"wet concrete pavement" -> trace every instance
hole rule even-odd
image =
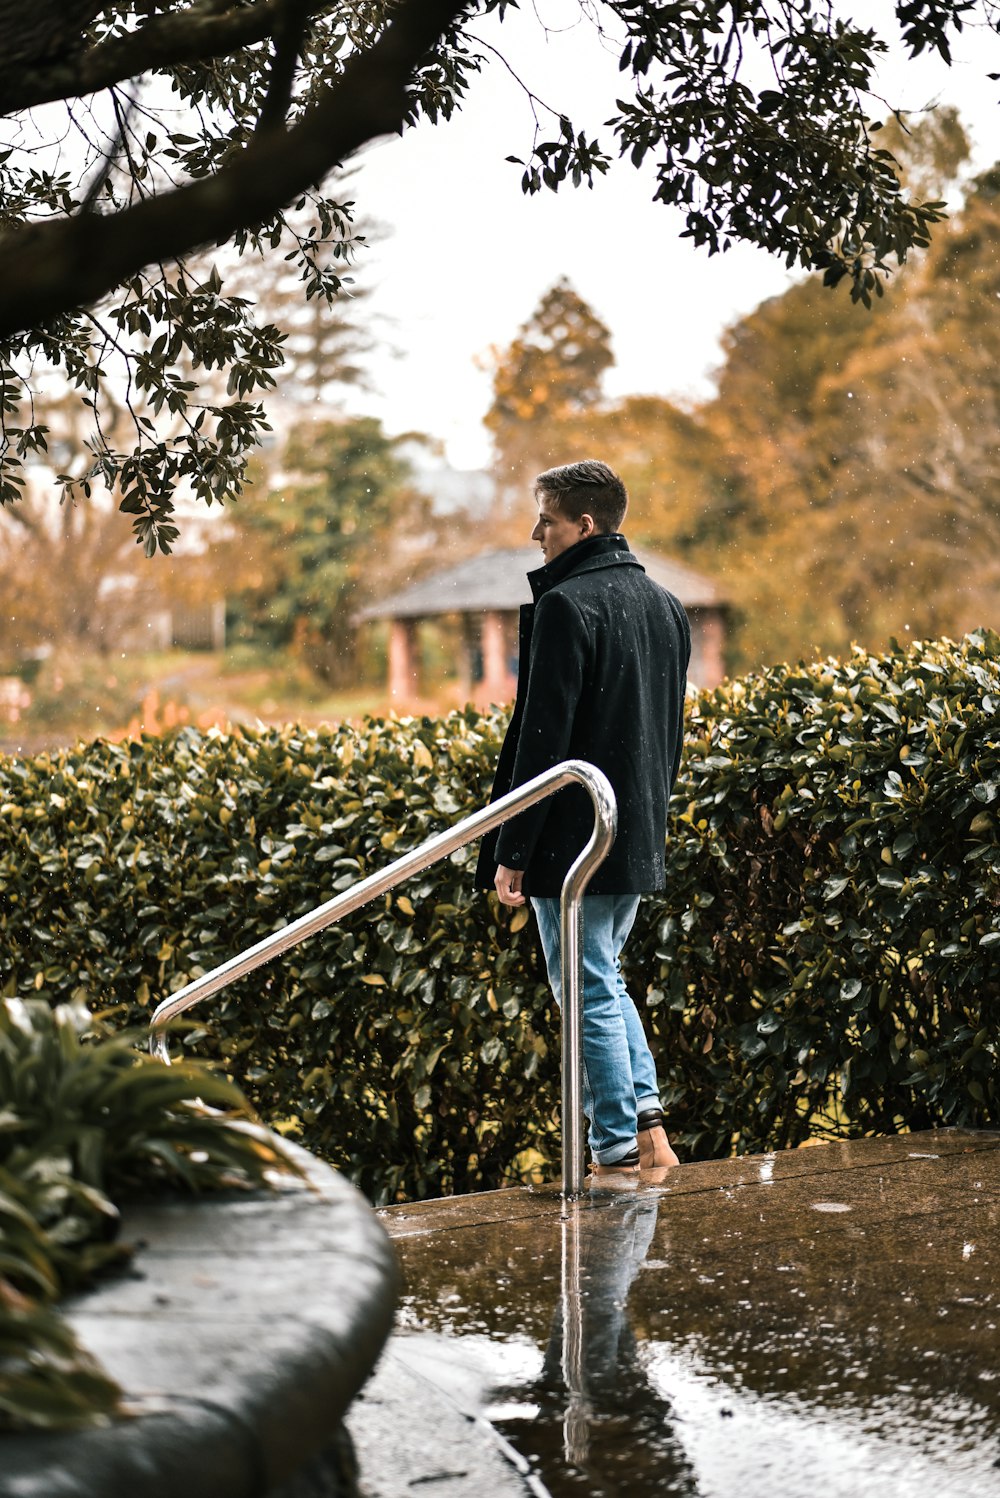
[[[493,1428],[520,1457],[490,1491],[586,1495],[689,1495],[701,1498],[928,1498],[1000,1498],[1000,1135],[947,1130],[678,1167],[658,1181],[612,1180],[566,1207],[555,1187],[506,1191],[390,1209],[379,1215],[400,1256],[404,1285],[400,1316],[384,1368],[417,1380],[479,1433]],[[378,1476],[379,1410],[361,1401],[348,1420],[359,1449],[362,1488],[373,1498],[408,1492],[483,1494],[472,1467],[456,1460],[434,1472],[411,1467],[404,1485],[393,1487]],[[392,1419],[389,1396],[380,1417]]]

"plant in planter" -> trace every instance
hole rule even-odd
[[[85,1008],[6,998],[0,1004],[0,1427],[76,1427],[105,1421],[119,1409],[120,1391],[87,1354],[53,1307],[59,1298],[130,1258],[131,1248],[116,1239],[119,1199],[130,1193],[182,1188],[197,1191],[262,1188],[274,1170],[296,1171],[266,1132],[254,1126],[250,1108],[237,1086],[195,1062],[168,1068],[137,1051],[130,1036],[99,1034]]]

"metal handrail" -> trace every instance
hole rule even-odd
[[[582,1010],[583,970],[580,934],[580,901],[592,876],[612,846],[617,830],[617,805],[613,789],[603,771],[583,760],[567,760],[549,769],[399,859],[197,979],[159,1003],[150,1020],[149,1051],[170,1065],[165,1029],[171,1020],[200,1000],[205,999],[446,856],[497,827],[512,816],[574,782],[582,784],[590,795],[596,817],[590,838],[564,878],[561,895],[562,1047],[562,1194],[575,1195],[582,1189]]]

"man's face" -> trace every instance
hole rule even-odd
[[[582,539],[594,533],[594,522],[592,517],[586,514],[575,520],[561,513],[550,497],[543,493],[538,496],[538,517],[531,534],[531,539],[539,542],[545,563],[550,563],[559,555]]]

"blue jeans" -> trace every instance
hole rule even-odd
[[[583,962],[583,1059],[584,1107],[589,1123],[589,1142],[594,1161],[613,1165],[635,1148],[638,1111],[660,1106],[655,1067],[638,1013],[621,976],[620,955],[635,919],[639,903],[638,895],[586,895],[581,902]],[[532,897],[549,979],[557,1003],[561,1004],[560,899]]]

